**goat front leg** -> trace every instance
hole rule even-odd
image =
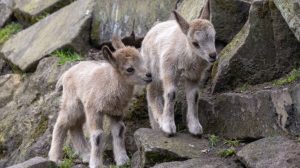
[[[86,111],[87,115],[86,116],[87,120],[87,124],[90,134],[91,151],[90,156],[89,167],[92,168],[102,168],[103,166],[103,164],[102,160],[104,150],[105,142],[105,138],[104,133],[102,129],[103,123],[103,114],[91,109],[87,109]]]
[[[198,101],[199,97],[198,82],[194,81],[186,80],[185,83],[185,88],[187,103],[188,106],[187,109],[186,117],[187,121],[187,126],[190,133],[196,136],[200,136],[203,132],[202,126],[201,125],[199,121],[198,114]]]
[[[163,88],[164,94],[163,96],[164,100],[164,104],[163,113],[159,119],[159,125],[163,132],[167,134],[167,136],[173,136],[176,132],[176,127],[174,117],[174,109],[176,94],[176,85],[175,78],[176,80],[175,71],[173,68],[169,68],[167,72],[166,70],[163,79]]]
[[[111,132],[113,140],[113,147],[114,159],[118,167],[119,166],[126,164],[129,160],[129,156],[128,158],[125,147],[125,132],[126,128],[124,123],[121,119],[123,118],[119,117],[109,116],[111,123]]]

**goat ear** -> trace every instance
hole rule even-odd
[[[210,4],[210,0],[206,0],[206,3],[201,12],[200,18],[203,19],[210,20],[211,14]]]
[[[117,49],[123,48],[126,46],[124,44],[118,36],[114,35],[112,37],[112,44],[114,48],[114,49],[118,50]]]
[[[103,56],[105,60],[109,62],[111,65],[116,66],[116,60],[111,51],[107,46],[104,46],[102,49]]]
[[[173,13],[177,22],[179,25],[181,29],[184,34],[187,34],[188,31],[190,26],[188,22],[176,11],[174,9]]]

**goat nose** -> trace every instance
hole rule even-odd
[[[152,76],[152,74],[150,73],[146,73],[146,77],[151,78]]]
[[[215,51],[214,53],[210,53],[209,56],[211,59],[216,59],[217,57],[217,53]]]

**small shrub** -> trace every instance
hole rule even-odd
[[[238,140],[224,140],[224,144],[229,146],[232,147],[236,147],[240,145],[240,141]]]
[[[296,81],[300,78],[300,69],[293,69],[289,74],[284,77],[285,78],[279,79],[274,81],[273,85],[279,86],[295,82]]]
[[[6,25],[4,28],[0,29],[0,45],[4,44],[4,42],[8,40],[11,36],[15,34],[21,30],[22,30],[22,26],[20,24],[16,23],[13,23]]]
[[[236,150],[233,148],[229,148],[231,149],[226,149],[218,152],[218,155],[221,157],[229,157],[235,155],[236,155]]]
[[[210,135],[209,138],[209,146],[212,147],[216,146],[219,141],[220,141],[218,136],[214,135]]]
[[[70,49],[67,49],[63,50],[58,50],[53,53],[55,56],[59,58],[59,65],[62,65],[68,62],[79,61],[81,60],[81,58],[79,54],[74,51]]]

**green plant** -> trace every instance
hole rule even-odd
[[[229,148],[231,149],[226,149],[218,152],[218,155],[222,157],[227,157],[231,156],[236,155],[236,150],[233,148]]]
[[[13,23],[6,25],[4,28],[0,29],[0,45],[1,45],[6,41],[13,35],[20,31],[22,28],[22,26],[20,24],[16,23]]]
[[[72,147],[66,146],[64,146],[63,149],[64,154],[64,158],[63,158],[62,162],[59,167],[62,168],[71,168],[73,165],[74,160],[78,157],[75,153],[71,148]]]
[[[210,135],[209,138],[209,146],[212,147],[216,146],[219,141],[220,141],[218,136],[214,135]]]
[[[240,145],[240,141],[238,140],[224,140],[224,144],[229,146],[232,147],[236,147]]]
[[[300,77],[300,69],[293,69],[289,74],[282,78],[274,81],[273,84],[274,85],[279,86],[291,83],[298,80]]]
[[[240,91],[244,92],[245,91],[249,88],[249,85],[247,83],[243,84],[240,88],[239,87]]]
[[[59,64],[62,65],[68,62],[78,61],[82,59],[81,58],[79,54],[74,51],[70,49],[66,49],[62,50],[58,50],[53,53],[55,56],[59,58]]]

